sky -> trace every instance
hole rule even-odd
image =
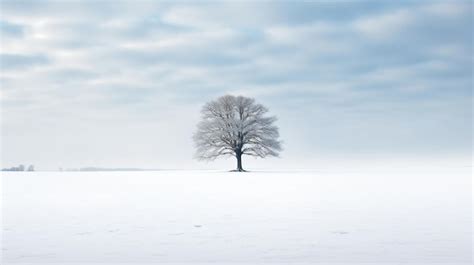
[[[2,1],[0,5],[1,167],[34,164],[37,169],[49,170],[84,167],[201,168],[234,167],[233,159],[210,163],[195,162],[192,135],[199,120],[199,111],[203,104],[225,94],[250,96],[270,108],[270,114],[277,116],[284,149],[280,158],[261,160],[247,159],[251,165],[312,164],[317,157],[388,157],[472,156],[472,52],[473,6],[472,1],[322,1],[293,3],[280,1],[227,2],[87,1]]]

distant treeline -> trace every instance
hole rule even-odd
[[[20,165],[16,167],[7,168],[3,168],[2,171],[34,171],[34,167],[35,166],[31,165],[26,168],[24,165]]]

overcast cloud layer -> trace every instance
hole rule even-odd
[[[34,164],[41,169],[88,166],[165,168],[176,167],[213,167],[215,164],[198,164],[192,160],[194,151],[191,137],[199,117],[199,109],[207,101],[227,93],[250,96],[267,105],[273,114],[277,115],[285,150],[280,161],[270,159],[270,163],[301,160],[310,161],[312,157],[358,155],[381,156],[386,155],[415,156],[471,154],[472,143],[472,3],[460,1],[419,1],[396,3],[389,1],[349,3],[216,3],[208,2],[201,4],[136,1],[56,1],[1,1],[1,92],[2,166],[12,166],[20,163]]]

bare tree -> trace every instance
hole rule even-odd
[[[197,127],[197,131],[193,136],[197,150],[196,157],[201,160],[213,160],[221,156],[235,156],[237,160],[237,171],[244,171],[242,164],[242,155],[248,155],[256,157],[277,156],[282,149],[279,139],[278,127],[273,124],[277,120],[275,116],[266,117],[265,114],[269,111],[263,105],[256,103],[254,99],[241,96],[226,95],[204,105],[201,111],[202,118]]]

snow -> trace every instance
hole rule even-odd
[[[63,264],[174,263],[256,264],[272,262],[298,264],[330,263],[341,264],[386,263],[423,264],[441,263],[452,264],[471,264],[472,258],[472,194],[471,167],[446,167],[442,168],[422,168],[291,171],[260,171],[241,173],[206,170],[183,170],[128,172],[2,172],[2,264]]]

